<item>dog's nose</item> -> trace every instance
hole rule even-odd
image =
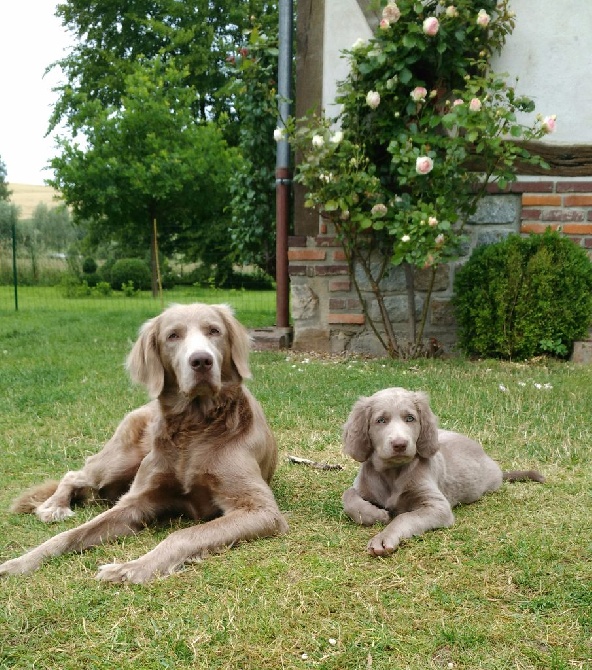
[[[391,447],[394,453],[398,454],[406,451],[407,445],[407,441],[403,439],[396,438],[396,439],[391,440]]]
[[[197,371],[202,370],[208,370],[212,368],[213,364],[213,356],[206,352],[202,352],[201,351],[192,353],[189,359],[189,364],[193,369]]]

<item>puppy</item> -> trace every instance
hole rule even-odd
[[[533,480],[543,483],[544,477],[536,471],[515,471],[503,473],[498,465],[484,451],[481,445],[468,437],[454,432],[438,429],[437,419],[429,407],[427,395],[421,392],[413,392],[400,388],[389,388],[359,399],[353,407],[343,431],[343,452],[362,463],[352,487],[346,490],[342,499],[345,512],[354,522],[364,525],[389,524],[369,541],[367,549],[372,556],[383,556],[394,552],[402,540],[438,528],[451,526],[454,521],[452,506],[475,502],[486,493],[497,490],[504,481]]]

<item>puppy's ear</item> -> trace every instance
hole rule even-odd
[[[369,434],[368,425],[370,406],[368,398],[362,397],[355,403],[343,428],[343,453],[351,457],[360,462],[365,462],[370,456],[372,452],[372,446]]]
[[[428,396],[422,392],[416,392],[414,395],[414,402],[419,413],[420,423],[420,433],[416,445],[417,452],[420,457],[428,458],[434,455],[439,449],[438,436],[438,425],[437,418],[430,408]]]
[[[155,317],[142,325],[139,335],[127,358],[126,367],[133,382],[145,385],[152,399],[158,397],[164,388],[164,369],[159,355],[157,339],[159,318]]]
[[[229,335],[232,362],[238,374],[243,379],[251,378],[251,373],[248,362],[251,343],[251,339],[247,330],[236,318],[232,309],[229,305],[222,304],[215,306],[223,319]]]

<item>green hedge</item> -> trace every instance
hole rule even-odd
[[[511,235],[502,242],[476,248],[469,261],[456,273],[453,298],[458,326],[459,348],[469,355],[511,359],[527,359],[539,355],[550,354],[562,357],[570,356],[575,341],[586,337],[592,321],[592,264],[585,251],[568,239],[548,229],[544,234],[525,237]]]

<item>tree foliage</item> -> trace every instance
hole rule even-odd
[[[57,13],[78,41],[68,55],[57,63],[64,73],[67,82],[58,88],[59,98],[50,121],[50,130],[65,125],[68,134],[59,139],[60,155],[51,162],[56,176],[52,185],[61,190],[78,219],[87,218],[92,239],[98,244],[108,237],[137,252],[146,251],[155,217],[158,222],[160,248],[166,253],[181,253],[188,259],[217,265],[219,277],[227,272],[237,251],[230,249],[228,185],[231,175],[240,165],[240,155],[235,149],[239,128],[234,92],[228,84],[233,68],[227,57],[246,43],[245,29],[252,25],[252,17],[275,11],[276,4],[258,0],[243,0],[233,3],[216,0],[131,0],[88,3],[81,0],[69,0],[58,5]]]
[[[6,166],[0,156],[0,201],[7,201],[11,194],[11,192],[9,189],[7,181],[6,182],[7,174]]]

